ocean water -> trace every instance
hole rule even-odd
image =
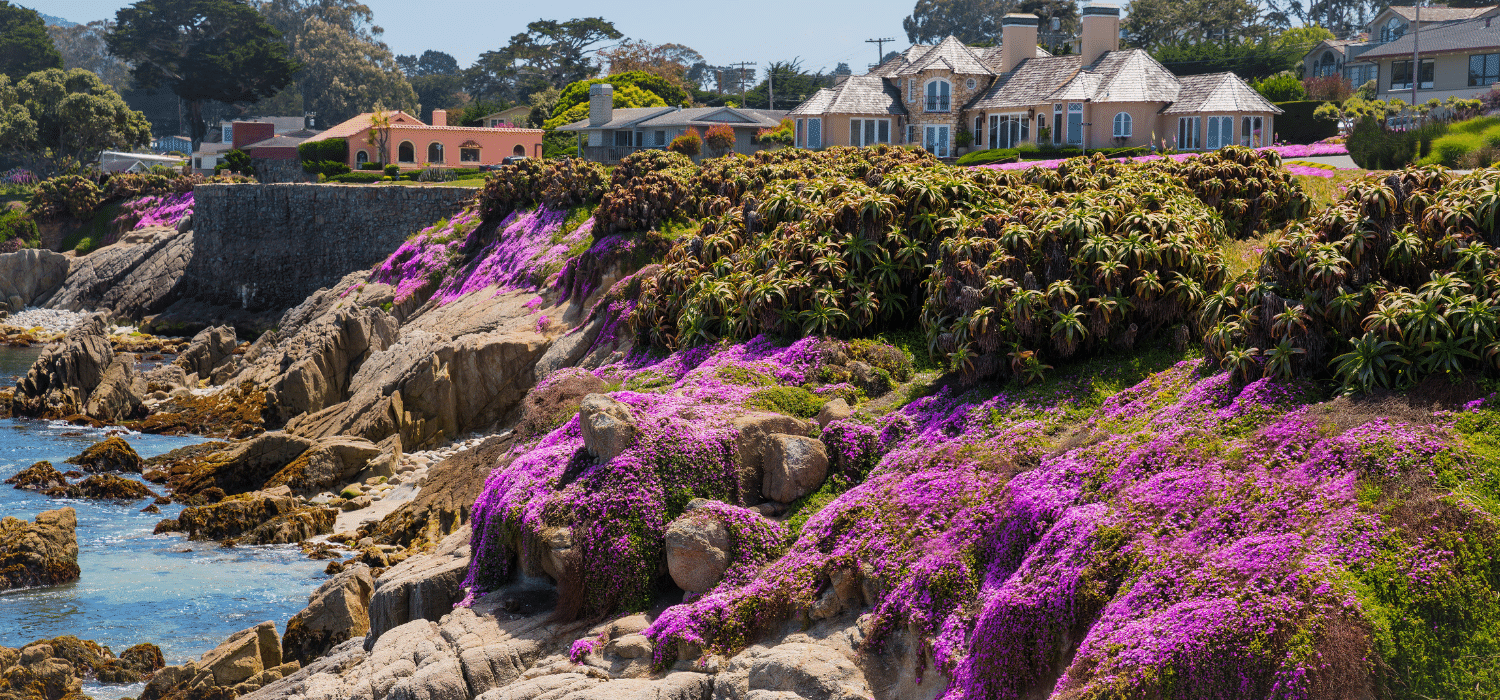
[[[0,484],[0,515],[31,519],[40,511],[69,506],[78,510],[81,580],[60,586],[0,592],[0,646],[17,647],[34,640],[70,634],[111,647],[117,654],[138,642],[158,644],[170,665],[197,658],[235,632],[265,620],[274,620],[280,633],[291,616],[306,606],[307,595],[326,578],[322,572],[327,563],[306,559],[295,545],[221,548],[214,542],[189,542],[180,535],[152,535],[159,519],[176,517],[182,506],[161,506],[161,514],[139,513],[150,501],[129,503],[55,499]],[[107,432],[47,421],[0,419],[0,482],[39,460],[51,460],[59,470],[68,470],[63,461],[104,437]],[[200,438],[130,434],[122,436],[145,458],[204,441]],[[0,385],[13,385],[14,375],[23,374],[40,350],[0,348]],[[104,699],[140,694],[140,686],[109,686],[88,684],[83,692]]]

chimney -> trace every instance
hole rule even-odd
[[[446,110],[435,109],[432,111],[431,122],[431,126],[448,126],[447,114]]]
[[[1001,73],[1013,71],[1025,59],[1035,57],[1036,53],[1039,19],[1036,15],[1028,13],[1012,13],[1004,16],[1002,20]]]
[[[1119,50],[1120,12],[1117,6],[1100,4],[1082,7],[1082,32],[1080,52],[1084,65],[1093,65],[1104,53]]]
[[[589,87],[589,125],[597,127],[606,124],[612,120],[613,86],[609,84],[594,84]]]

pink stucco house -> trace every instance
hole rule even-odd
[[[512,156],[541,157],[544,131],[540,129],[446,126],[447,114],[445,110],[433,110],[433,125],[425,124],[418,118],[401,111],[389,111],[390,123],[387,152],[384,162],[406,168],[435,166],[468,167],[500,163],[504,158]],[[369,139],[373,113],[364,113],[337,125],[308,140],[311,142],[341,137],[349,141],[349,167],[357,169],[362,162],[381,161],[377,148]]]

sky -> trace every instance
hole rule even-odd
[[[374,11],[375,23],[385,29],[383,39],[397,54],[418,54],[430,48],[450,53],[466,68],[483,52],[503,47],[512,35],[524,31],[526,23],[536,20],[599,16],[611,21],[626,37],[656,43],[680,43],[699,51],[711,65],[753,62],[762,69],[770,63],[800,57],[805,71],[831,70],[844,61],[858,74],[877,59],[877,46],[864,40],[890,37],[884,51],[904,49],[908,44],[900,22],[914,7],[916,0],[870,0],[860,3],[795,0],[759,0],[754,3],[689,2],[677,0],[570,0],[541,3],[507,1],[496,3],[461,0],[363,0]],[[116,11],[130,3],[119,0],[24,0],[19,3],[50,15],[80,23],[113,18]]]

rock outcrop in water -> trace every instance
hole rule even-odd
[[[331,533],[336,514],[333,509],[304,505],[300,499],[293,497],[283,489],[282,496],[259,492],[230,496],[212,505],[185,508],[177,519],[159,522],[154,532],[183,532],[191,539],[225,540],[233,539],[242,544],[284,544],[300,542],[316,535]]]
[[[38,513],[34,523],[11,517],[0,519],[0,590],[36,586],[50,586],[79,579],[76,511],[72,507]]]
[[[0,698],[7,700],[53,700],[76,697],[83,680],[95,680],[102,683],[122,684],[137,683],[148,679],[164,666],[160,648],[148,643],[135,645],[117,656],[107,647],[69,635],[30,643],[19,649],[0,648]]]
[[[23,489],[37,491],[44,491],[54,488],[66,486],[67,481],[63,474],[59,471],[48,461],[40,461],[22,470],[15,475],[6,479],[4,483],[13,485],[17,489]]]
[[[111,436],[85,449],[82,453],[66,460],[67,463],[79,466],[83,471],[92,473],[109,472],[142,473],[144,462],[137,452],[120,436]]]
[[[309,606],[289,619],[282,641],[283,659],[306,665],[340,644],[351,639],[364,637],[370,630],[369,606],[374,584],[370,568],[363,564],[354,564],[325,582],[309,596]]]
[[[161,669],[152,679],[140,696],[140,700],[195,700],[201,698],[232,698],[252,692],[297,671],[301,665],[294,661],[283,663],[279,639],[273,622],[268,621],[236,633],[227,640],[202,656],[199,661]]]

